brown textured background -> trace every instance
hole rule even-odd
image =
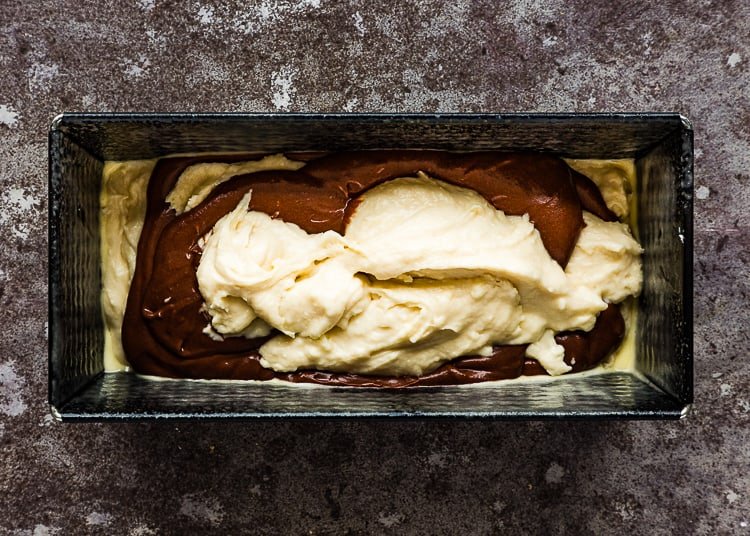
[[[221,3],[144,0],[55,2],[0,0],[0,501],[0,534],[44,534],[307,533],[515,533],[750,534],[750,372],[748,339],[750,143],[750,6],[745,0],[637,2],[608,0],[477,2],[417,2],[397,9],[391,1],[289,0]],[[693,119],[696,130],[696,218],[695,301],[696,409],[682,422],[445,423],[433,422],[314,422],[194,424],[62,425],[52,422],[46,405],[47,297],[46,272],[46,129],[59,111],[131,111],[680,111]]]

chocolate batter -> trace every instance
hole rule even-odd
[[[202,301],[195,274],[201,253],[197,243],[224,215],[233,210],[247,191],[253,189],[249,210],[261,211],[315,233],[333,230],[342,234],[360,194],[379,183],[423,171],[431,177],[475,190],[508,216],[528,213],[551,257],[565,268],[583,225],[582,210],[586,210],[609,222],[617,219],[606,206],[597,187],[589,179],[569,168],[563,161],[550,155],[490,152],[460,153],[407,150],[380,150],[317,155],[295,155],[310,160],[300,171],[267,171],[234,177],[216,188],[197,208],[178,216],[165,200],[183,171],[190,165],[205,162],[236,162],[258,157],[245,155],[164,158],[158,162],[149,181],[147,210],[137,253],[137,264],[128,299],[122,331],[123,346],[130,363],[138,373],[180,378],[282,380],[345,386],[399,387],[471,383],[547,373],[535,360],[524,358],[525,346],[497,346],[491,356],[459,356],[431,373],[418,377],[387,377],[308,371],[281,373],[260,366],[258,349],[269,337],[256,339],[233,337],[217,342],[201,332],[210,319],[201,311]],[[565,349],[565,361],[576,371],[592,368],[621,342],[625,328],[618,305],[611,305],[600,314],[592,332],[560,332],[555,338]]]

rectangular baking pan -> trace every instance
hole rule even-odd
[[[423,417],[525,419],[598,418],[676,419],[685,415],[693,401],[692,233],[693,202],[693,130],[688,120],[676,113],[443,115],[325,114],[96,114],[64,113],[53,120],[49,135],[49,398],[53,414],[63,421],[161,419],[241,419],[302,417]],[[186,152],[248,151],[252,152],[327,151],[377,148],[418,148],[463,151],[487,149],[549,152],[573,158],[636,158],[638,178],[638,230],[644,250],[644,288],[639,300],[635,374],[620,372],[584,377],[574,375],[543,383],[506,382],[478,388],[442,387],[393,390],[345,388],[302,388],[275,384],[178,381],[150,381],[128,373],[103,374],[103,336],[100,303],[99,194],[104,161],[148,158]]]

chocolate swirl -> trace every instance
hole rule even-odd
[[[397,387],[472,383],[547,372],[534,360],[524,358],[525,346],[497,346],[491,356],[459,356],[431,373],[417,377],[387,377],[308,371],[281,374],[260,365],[258,349],[268,338],[248,339],[237,337],[215,342],[201,331],[210,319],[201,311],[202,301],[195,273],[201,253],[197,243],[224,215],[233,210],[248,190],[253,190],[249,210],[261,211],[315,233],[333,230],[343,234],[358,197],[366,190],[386,181],[423,172],[437,179],[477,191],[498,209],[510,215],[529,214],[550,256],[565,268],[583,225],[582,210],[586,210],[609,222],[617,219],[606,206],[597,187],[590,180],[569,168],[562,160],[549,155],[490,152],[462,153],[407,150],[385,150],[340,153],[321,156],[300,154],[295,156],[310,161],[299,171],[266,171],[234,177],[215,188],[199,206],[178,216],[164,200],[188,165],[206,162],[237,162],[259,157],[255,155],[236,155],[164,158],[157,163],[149,183],[147,208],[122,330],[122,341],[128,360],[138,373],[180,378],[282,380],[346,386]],[[561,332],[555,339],[566,349],[566,360],[577,371],[593,367],[621,342],[624,332],[624,322],[618,306],[612,304],[599,316],[592,332]]]

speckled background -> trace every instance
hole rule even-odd
[[[397,10],[389,0],[340,2],[325,0],[202,3],[173,0],[72,1],[4,0],[0,2],[0,361],[0,534],[66,534],[331,533],[515,533],[750,534],[750,365],[748,359],[750,225],[750,4],[743,0],[637,2],[608,0],[477,2],[417,2]],[[696,409],[682,422],[441,423],[437,422],[314,422],[207,424],[60,425],[52,421],[46,405],[47,300],[46,177],[46,129],[59,111],[131,111],[680,111],[693,119],[696,130],[696,218],[695,301]]]

